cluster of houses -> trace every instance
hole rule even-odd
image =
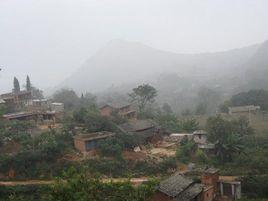
[[[42,123],[46,122],[55,123],[56,119],[62,117],[64,110],[64,104],[62,103],[55,103],[50,101],[46,99],[33,99],[32,93],[33,92],[24,90],[25,91],[14,92],[2,94],[0,96],[0,104],[6,105],[8,107],[17,112],[15,112],[4,114],[1,118],[8,120],[33,120],[37,122],[42,122]]]
[[[199,149],[201,150],[209,156],[212,156],[216,154],[217,148],[217,144],[215,143],[209,143],[207,139],[207,132],[203,130],[197,130],[192,133],[174,133],[170,134],[168,139],[167,140],[177,143],[180,143],[183,139],[187,138],[188,140],[192,140],[197,144],[198,148]]]
[[[210,168],[204,170],[201,176],[201,182],[196,182],[184,173],[177,173],[159,183],[158,190],[151,201],[202,201],[225,200],[238,200],[241,196],[241,183],[234,178],[225,178],[219,176],[219,170]],[[198,130],[191,133],[170,133],[150,119],[142,120],[137,119],[137,114],[135,109],[129,104],[120,105],[110,104],[106,104],[99,107],[101,116],[112,117],[115,113],[129,121],[116,126],[117,128],[125,134],[134,136],[140,139],[142,143],[156,143],[163,140],[169,141],[175,143],[179,143],[185,138],[195,141],[199,148],[209,155],[215,154],[216,144],[208,143],[207,134],[204,130]],[[0,104],[10,105],[17,109],[20,108],[19,112],[5,114],[1,117],[8,120],[34,120],[38,122],[50,121],[54,122],[64,113],[64,107],[63,103],[55,103],[45,99],[33,99],[30,91],[21,91],[16,93],[14,92],[0,95]],[[115,133],[104,131],[92,133],[74,135],[74,147],[78,150],[85,156],[91,155],[95,155],[98,148],[102,140],[115,137]],[[254,106],[229,108],[229,113],[234,114],[236,113],[257,111],[260,107]]]
[[[234,177],[219,176],[219,170],[212,168],[208,168],[201,171],[200,181],[195,181],[190,177],[186,175],[191,172],[183,173],[176,173],[164,180],[160,182],[157,191],[152,200],[153,201],[220,201],[237,200],[241,198],[241,183],[238,178]]]
[[[105,104],[99,108],[102,116],[108,117],[112,118],[114,113],[115,112],[129,121],[122,124],[117,125],[118,130],[128,135],[134,136],[140,143],[142,145],[150,143],[151,144],[156,144],[163,141],[168,142],[175,144],[180,144],[181,140],[185,138],[190,140],[194,140],[200,149],[209,155],[214,155],[216,152],[216,144],[208,143],[206,131],[202,130],[198,130],[191,133],[171,133],[164,129],[151,119],[136,119],[136,112],[130,104],[119,105],[111,104]],[[105,139],[115,136],[115,133],[110,133],[103,131],[104,132],[92,133],[87,133],[82,135],[78,134],[78,135],[74,137],[74,144],[77,150],[78,150],[85,156],[91,156],[97,153],[96,151],[100,142]]]

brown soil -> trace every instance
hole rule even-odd
[[[128,160],[137,161],[142,161],[146,160],[147,157],[145,153],[140,152],[128,151],[124,151],[123,153],[123,157]]]

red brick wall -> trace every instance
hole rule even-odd
[[[217,183],[219,179],[219,175],[217,171],[216,173],[204,173],[201,178],[202,184],[203,184],[207,186],[213,186],[214,193],[215,195],[218,191],[218,187]]]
[[[215,196],[214,192],[214,188],[210,188],[205,191],[205,189],[202,194],[203,194],[202,197],[203,197],[203,201],[212,201],[213,200]]]
[[[169,197],[166,195],[160,192],[156,192],[152,199],[150,200],[153,201],[172,201],[174,200],[170,197]]]
[[[74,139],[74,144],[75,148],[79,150],[81,153],[86,152],[86,149],[85,142],[77,139]]]

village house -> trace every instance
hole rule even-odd
[[[84,156],[89,155],[91,156],[96,154],[96,149],[100,148],[99,147],[100,142],[105,139],[115,136],[115,134],[111,132],[102,131],[104,132],[99,132],[86,134],[82,134],[74,136],[74,144],[75,148],[81,152]]]
[[[251,113],[255,113],[259,111],[260,110],[260,106],[248,105],[244,106],[239,106],[233,107],[229,107],[229,114],[232,115],[236,115],[234,114],[241,115],[246,115]]]
[[[29,91],[23,90],[25,91],[14,92],[2,94],[0,95],[0,99],[2,99],[7,105],[16,106],[16,107],[20,106],[27,105],[31,102],[32,98],[32,94],[31,91]]]
[[[102,116],[111,117],[114,112],[118,113],[118,114],[124,118],[129,119],[135,119],[136,117],[136,112],[132,107],[130,104],[106,104],[99,108]]]
[[[2,118],[10,121],[15,120],[32,121],[44,123],[44,121],[49,121],[53,123],[55,123],[56,117],[56,113],[53,111],[44,111],[40,112],[26,111],[22,111],[20,112],[11,113],[5,114],[2,116]]]
[[[160,140],[162,139],[162,135],[166,132],[158,126],[155,122],[149,119],[146,120],[133,120],[126,123],[120,125],[119,127],[121,131],[127,134],[132,135],[133,135],[143,143],[155,143]]]
[[[153,197],[152,201],[202,201],[203,199],[202,200],[203,185],[198,183],[196,183],[192,180],[184,176],[179,173],[175,173],[175,174],[163,181],[159,184],[158,190],[154,196]]]
[[[40,111],[44,111],[49,110],[49,101],[46,99],[34,99],[27,105],[26,109],[29,111],[36,111],[34,112]]]
[[[153,198],[152,201],[213,201],[224,200],[233,201],[241,198],[241,182],[236,180],[236,177],[224,176],[219,176],[219,170],[214,168],[207,168],[202,172],[201,177],[201,183],[194,182],[193,180],[186,176],[179,173],[176,173],[161,182],[160,183],[158,189]]]
[[[187,138],[189,140],[193,140],[198,144],[207,144],[207,132],[203,130],[197,130],[192,133],[174,133],[170,134],[170,136],[169,137],[171,141],[179,143],[185,138]]]

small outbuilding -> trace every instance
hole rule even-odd
[[[98,132],[86,134],[82,134],[74,136],[74,144],[76,149],[80,151],[83,155],[94,155],[94,153],[99,147],[100,141],[115,136],[115,134],[111,132],[104,131],[102,132]]]

